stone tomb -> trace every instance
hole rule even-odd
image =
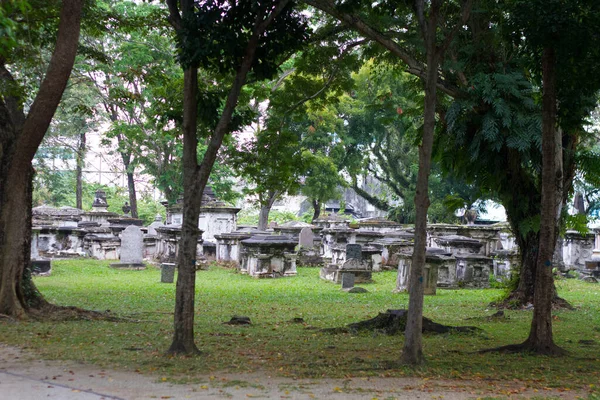
[[[237,267],[241,264],[241,241],[251,238],[252,234],[247,232],[234,231],[236,232],[218,234],[213,236],[217,240],[216,247],[216,259],[219,263],[230,264]]]
[[[345,261],[341,264],[334,264],[321,268],[320,273],[320,278],[337,283],[341,283],[343,273],[352,273],[355,277],[355,283],[367,283],[372,281],[372,270],[369,263],[363,260],[362,251],[362,246],[357,244],[346,244]]]
[[[301,230],[298,236],[298,266],[315,267],[323,265],[323,259],[319,252],[320,244],[320,240],[319,236],[315,235],[311,226],[304,226]]]
[[[493,271],[493,260],[485,255],[481,254],[484,243],[478,240],[458,235],[450,235],[434,238],[435,243],[448,253],[452,253],[456,260],[455,266],[449,265],[439,266],[437,285],[441,287],[489,287],[489,278]]]
[[[514,272],[519,270],[520,266],[520,254],[514,250],[497,250],[493,253],[492,257],[493,263],[493,275],[497,281],[505,281],[509,280]]]
[[[143,234],[140,228],[135,225],[129,225],[121,232],[121,245],[119,258],[120,262],[111,264],[112,268],[145,269],[145,265],[143,262]]]
[[[426,262],[424,268],[423,275],[420,280],[424,285],[424,295],[435,295],[438,281],[438,271],[444,269],[452,271],[455,267],[456,263],[456,259],[450,253],[438,248],[428,248],[426,252]],[[412,262],[412,254],[407,254],[401,253],[399,257],[398,272],[395,292],[405,292],[409,291],[410,283],[410,274]]]
[[[393,270],[397,269],[399,260],[398,254],[412,254],[414,245],[413,241],[397,237],[386,237],[374,242],[374,244],[380,246],[382,250],[381,253],[381,269],[386,270]]]
[[[241,241],[241,260],[240,271],[256,278],[271,278],[293,276],[297,274],[296,266],[297,256],[294,252],[297,242],[289,237],[281,235],[257,235]]]

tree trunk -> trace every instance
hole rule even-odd
[[[131,209],[131,214],[132,218],[138,218],[137,201],[137,196],[135,186],[134,173],[132,172],[127,172],[128,185],[129,201]]]
[[[554,344],[552,326],[553,273],[553,258],[557,235],[557,228],[561,210],[562,198],[562,142],[556,126],[557,105],[556,92],[556,57],[553,47],[548,47],[543,50],[542,62],[543,97],[542,124],[542,190],[540,236],[538,263],[535,273],[534,312],[529,336],[525,344],[529,349],[539,354],[560,354],[565,352]]]
[[[254,30],[249,40],[218,122],[211,136],[201,164],[197,165],[197,137],[196,133],[197,113],[197,66],[189,66],[184,71],[184,113],[183,130],[184,142],[183,151],[184,185],[184,201],[182,235],[179,249],[175,312],[174,317],[174,337],[168,352],[173,353],[191,354],[200,353],[193,340],[195,289],[195,279],[196,247],[198,235],[198,220],[203,192],[225,135],[229,132],[229,126],[241,92],[254,60],[256,50],[260,43],[260,38],[268,26],[287,4],[288,0],[281,0],[265,20],[258,20]],[[181,0],[182,16],[179,11],[179,0],[166,0],[170,13],[169,20],[180,35],[184,35],[183,18],[193,18],[193,0]]]
[[[196,133],[197,117],[197,67],[193,66],[184,70],[184,109],[183,132],[183,172],[184,186],[183,215],[181,239],[179,243],[178,266],[178,272],[176,288],[176,300],[174,316],[174,337],[168,353],[195,354],[201,353],[194,342],[194,319],[196,264],[196,249],[199,232],[198,223],[202,194],[197,181],[197,148],[198,142]]]
[[[86,143],[86,133],[84,132],[79,135],[79,141],[77,153],[76,158],[76,208],[83,209],[82,196],[83,198],[83,185],[82,178],[85,159]]]
[[[127,176],[129,204],[131,208],[130,212],[133,218],[138,218],[137,203],[137,199],[135,187],[134,173],[131,169],[131,153],[121,152],[121,155]],[[123,140],[120,134],[118,138],[119,143]]]
[[[431,158],[435,126],[435,113],[439,56],[436,43],[436,33],[438,22],[439,2],[434,0],[431,4],[425,37],[427,56],[427,73],[425,84],[424,124],[421,144],[419,148],[419,166],[414,203],[416,210],[414,247],[410,275],[410,289],[407,321],[405,333],[405,339],[401,357],[401,363],[416,366],[424,363],[425,361],[422,349],[422,328],[424,296],[424,279],[423,275],[426,257],[427,221],[427,214],[430,203],[428,192],[428,184],[431,167]]]
[[[321,211],[321,202],[316,199],[312,199],[313,211],[314,209],[312,220],[313,221],[319,218]]]
[[[261,202],[262,205],[259,212],[258,229],[263,231],[268,228],[268,220],[270,211],[273,205],[278,194],[276,191],[268,190],[266,202],[267,203]]]
[[[0,98],[0,313],[17,318],[23,317],[31,307],[44,303],[37,298],[38,293],[31,281],[23,279],[30,261],[31,221],[31,201],[33,169],[31,162],[46,132],[64,91],[74,63],[78,42],[82,4],[82,0],[63,0],[62,5],[56,46],[51,58],[46,75],[26,118],[16,99],[9,95]],[[0,78],[6,86],[16,84],[0,58]]]

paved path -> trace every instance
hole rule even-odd
[[[36,400],[44,398],[66,400],[87,400],[198,399],[246,399],[250,398],[311,400],[316,399],[333,400],[394,399],[442,399],[447,400],[474,399],[479,397],[524,398],[534,397],[541,398],[572,399],[587,397],[587,393],[547,391],[536,392],[530,389],[523,391],[519,382],[494,382],[425,380],[418,378],[362,378],[315,380],[272,377],[259,373],[234,375],[230,374],[221,374],[215,377],[206,377],[204,384],[179,385],[161,381],[159,377],[147,376],[132,372],[102,369],[96,366],[67,361],[43,361],[21,349],[0,344],[0,400]]]

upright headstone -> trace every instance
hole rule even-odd
[[[125,228],[121,234],[120,263],[116,264],[111,264],[112,267],[121,268],[131,268],[140,269],[145,268],[143,261],[143,234],[140,228],[134,225],[130,225]]]
[[[344,272],[342,275],[341,279],[342,283],[342,289],[345,290],[350,289],[354,287],[355,279],[355,274],[353,273]]]
[[[362,260],[362,246],[359,244],[347,244],[346,247],[346,260],[354,259],[358,260]]]
[[[314,235],[311,228],[309,227],[305,227],[300,231],[299,240],[299,246],[301,247],[308,248],[312,248],[314,244]]]
[[[161,282],[164,283],[173,283],[174,281],[174,275],[176,267],[176,264],[172,263],[162,263],[161,266]]]

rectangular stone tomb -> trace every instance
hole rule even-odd
[[[258,235],[241,241],[242,247],[241,262],[240,271],[256,278],[270,278],[292,276],[297,274],[296,266],[297,256],[294,252],[297,241],[286,236],[280,235]]]
[[[423,275],[419,279],[420,284],[424,284],[424,295],[435,295],[439,280],[438,274],[440,270],[444,270],[446,268],[451,270],[456,264],[456,260],[451,254],[439,249],[433,249],[429,248],[426,254],[426,263],[424,267]],[[399,261],[396,288],[395,292],[405,292],[409,290],[410,284],[410,274],[412,262],[412,255],[406,254],[399,254]]]
[[[456,255],[456,283],[458,287],[470,287],[485,288],[489,287],[489,278],[491,273],[493,273],[493,261],[491,258],[481,255],[473,254],[467,255],[463,254],[461,255]]]
[[[321,268],[320,273],[320,278],[337,283],[342,283],[342,274],[347,273],[352,273],[355,277],[355,283],[367,283],[372,282],[372,270],[368,268],[368,263],[354,259],[350,259],[345,261],[342,266],[335,265],[331,265]]]
[[[241,241],[248,239],[252,236],[250,233],[232,232],[230,233],[225,233],[214,236],[217,242],[216,247],[216,260],[221,263],[231,264],[235,266],[239,266],[241,259]]]

